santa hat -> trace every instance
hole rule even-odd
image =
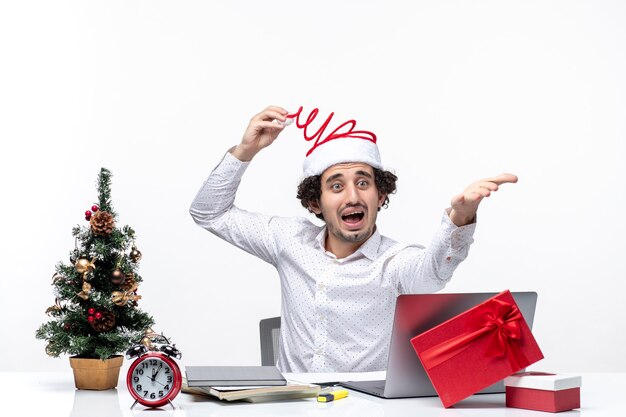
[[[375,168],[382,169],[382,164],[378,148],[375,142],[364,139],[347,137],[345,138],[337,138],[333,140],[325,142],[313,150],[305,159],[303,163],[303,171],[305,177],[320,175],[331,166],[342,163],[365,163]]]
[[[314,146],[308,151],[303,164],[304,177],[320,175],[331,166],[342,163],[364,163],[379,169],[383,169],[380,154],[376,142],[376,135],[368,131],[355,131],[356,120],[348,120],[335,129],[327,137],[322,137],[325,130],[335,113],[331,113],[319,129],[311,137],[307,133],[307,128],[317,115],[319,109],[314,109],[309,115],[304,123],[301,123],[300,118],[302,107],[295,113],[288,115],[288,119],[295,119],[297,127],[303,129],[305,140],[310,141],[314,140]]]

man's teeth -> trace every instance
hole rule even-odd
[[[347,220],[359,220],[364,217],[364,212],[360,211],[355,211],[357,212],[352,212],[342,215],[342,219]]]

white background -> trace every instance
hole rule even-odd
[[[56,262],[66,261],[74,243],[70,231],[96,199],[95,179],[102,165],[113,172],[113,202],[121,223],[135,228],[143,255],[140,307],[156,317],[156,330],[171,336],[183,352],[183,364],[259,364],[258,320],[280,314],[279,284],[273,268],[195,226],[187,210],[202,182],[227,149],[238,142],[251,116],[270,104],[336,114],[333,125],[355,117],[358,128],[376,132],[384,163],[399,174],[398,191],[377,222],[382,233],[397,240],[428,243],[450,198],[476,179],[510,171],[520,176],[519,184],[505,186],[481,206],[475,244],[445,292],[531,290],[540,293],[534,332],[546,358],[534,368],[555,371],[626,371],[624,319],[624,186],[626,147],[626,3],[619,1],[275,1],[3,1],[0,6],[0,234],[0,370],[67,370],[67,359],[51,359],[44,352],[45,342],[34,339],[35,329],[47,319],[43,311],[55,301],[50,284]],[[272,147],[260,154],[246,173],[236,203],[243,208],[283,215],[307,215],[294,196],[306,147],[300,131],[291,126]]]

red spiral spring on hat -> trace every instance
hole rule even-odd
[[[352,119],[345,122],[340,125],[335,129],[326,137],[322,139],[324,133],[334,115],[332,111],[325,121],[315,133],[311,135],[308,134],[308,128],[315,119],[319,112],[318,107],[312,110],[304,123],[301,122],[300,118],[303,108],[301,105],[296,113],[287,115],[286,118],[294,118],[298,128],[303,129],[304,139],[307,141],[315,140],[313,147],[307,152],[306,156],[308,156],[319,146],[334,139],[347,138],[354,138],[368,140],[374,143],[377,141],[376,135],[370,131],[354,130],[356,126],[356,121]],[[345,126],[349,126],[347,131],[341,131]]]

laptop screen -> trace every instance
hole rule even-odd
[[[411,338],[473,307],[494,296],[499,293],[439,293],[435,294],[414,294],[400,295],[397,300],[390,346],[384,394],[385,397],[408,397],[437,395],[410,342]],[[537,292],[513,292],[512,294],[521,311],[524,318],[531,329],[533,324],[537,297]],[[484,392],[503,392],[503,385],[499,383],[484,390]]]

